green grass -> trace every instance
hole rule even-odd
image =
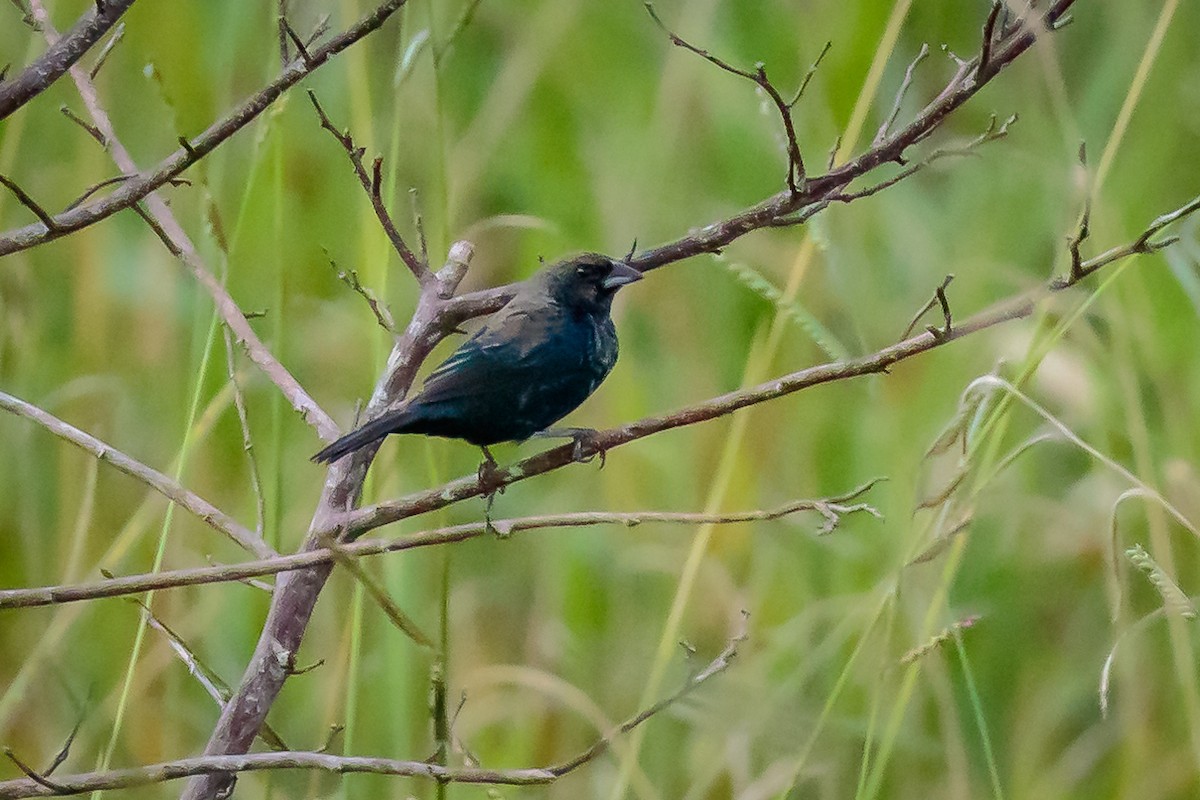
[[[1200,475],[1197,230],[1189,221],[1172,251],[1118,265],[1023,321],[984,332],[870,378],[817,388],[719,421],[654,437],[612,452],[604,469],[583,464],[514,486],[495,501],[498,517],[588,509],[742,510],[842,492],[880,474],[889,478],[868,496],[885,520],[855,514],[825,538],[815,517],[700,529],[654,526],[533,533],[373,558],[362,565],[445,651],[455,738],[488,768],[537,766],[570,757],[615,723],[678,686],[694,667],[677,643],[685,638],[701,664],[721,649],[745,608],[751,633],[732,669],[620,742],[612,752],[548,789],[495,789],[497,797],[689,798],[1188,798],[1200,792],[1200,717],[1194,621],[1166,613],[1157,587],[1122,554],[1138,544],[1185,595],[1197,594]],[[892,343],[946,274],[959,319],[1067,268],[1066,240],[1088,195],[1094,207],[1088,255],[1132,239],[1151,219],[1200,193],[1197,4],[1079,3],[1073,23],[990,85],[922,149],[975,137],[991,116],[1021,115],[1006,139],[847,207],[831,207],[806,228],[753,233],[725,252],[657,270],[618,301],[622,360],[603,388],[569,421],[599,427],[677,408],[752,381]],[[477,248],[466,289],[517,279],[566,251],[652,245],[714,220],[781,188],[784,166],[775,114],[747,84],[668,44],[638,3],[484,1],[460,28],[463,5],[414,2],[385,28],[305,82],[371,157],[384,155],[385,196],[413,245],[410,188],[416,188],[432,257],[467,235]],[[168,473],[252,527],[258,511],[219,340],[202,370],[211,303],[134,215],[125,213],[53,244],[0,260],[0,385]],[[295,93],[188,174],[194,186],[168,190],[174,211],[245,310],[267,310],[255,330],[340,424],[348,425],[387,356],[387,337],[327,264],[355,270],[405,321],[416,296],[337,145]],[[117,599],[0,614],[0,742],[42,767],[84,714],[66,771],[90,770],[113,742],[111,764],[125,766],[199,753],[217,708],[154,629],[140,641],[137,606]],[[656,10],[679,33],[742,67],[762,60],[785,91],[798,82],[827,39],[834,43],[796,112],[798,133],[813,171],[843,134],[843,158],[872,138],[913,55],[930,44],[900,118],[938,91],[953,69],[937,46],[972,53],[986,9],[945,0],[915,3],[661,1]],[[40,585],[152,570],[160,541],[166,569],[243,559],[231,544],[129,480],[17,418],[0,417],[0,587]],[[333,750],[422,760],[434,752],[429,679],[436,656],[401,634],[351,575],[338,569],[322,596],[298,662],[326,664],[287,683],[270,723],[292,748],[320,748],[333,724],[346,725]],[[137,5],[97,84],[126,146],[147,166],[267,80],[279,69],[270,8],[219,3]],[[104,154],[57,110],[83,107],[66,79],[0,126],[0,169],[53,209],[113,172]],[[324,474],[306,461],[319,442],[245,358],[238,359],[265,496],[267,540],[286,552],[301,542]],[[260,630],[268,596],[233,583],[159,592],[153,607],[227,682],[236,684]],[[391,441],[374,467],[367,500],[398,496],[475,470],[479,454],[461,442]],[[437,797],[435,785],[373,776],[245,775],[239,797]],[[958,421],[956,446],[926,458],[972,381],[994,370],[1013,385]],[[39,52],[11,6],[0,9],[0,64]],[[298,4],[292,20],[302,35],[327,11],[337,29],[364,11],[364,3]],[[386,533],[479,519],[483,503],[473,500]],[[909,563],[969,513],[973,522],[927,562]],[[27,224],[29,212],[0,194],[0,228]],[[1116,641],[1105,718],[1099,706],[1100,671]],[[963,483],[933,508],[917,508],[963,470]],[[1172,504],[1119,502],[1135,486]],[[210,230],[212,205],[230,242],[227,256]],[[485,797],[486,788],[448,786],[447,798]],[[121,792],[130,798],[171,796],[178,786]],[[534,452],[534,445],[498,447],[501,461]],[[456,41],[435,66],[431,54],[454,31]],[[1077,166],[1079,140],[1088,142],[1090,172]],[[54,10],[62,29],[83,4]]]

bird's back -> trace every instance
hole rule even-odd
[[[532,293],[517,296],[429,376],[420,392],[410,403],[411,422],[404,427],[409,432],[461,438],[480,445],[524,439],[554,424],[581,404],[607,376],[617,359],[617,337],[609,315],[576,314]]]

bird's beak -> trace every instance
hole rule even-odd
[[[622,261],[612,261],[613,267],[608,277],[606,277],[602,283],[603,288],[607,290],[614,290],[622,286],[642,279],[643,274]]]

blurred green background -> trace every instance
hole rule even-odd
[[[948,507],[917,509],[955,474],[958,452],[924,458],[972,380],[997,367],[1039,403],[1090,444],[1200,520],[1199,224],[1189,220],[1174,248],[1105,273],[1029,320],[986,331],[872,377],[818,388],[718,421],[657,436],[612,452],[604,469],[583,464],[514,486],[496,500],[497,517],[592,509],[738,510],[839,493],[886,475],[867,497],[885,519],[855,514],[824,538],[816,515],[708,531],[664,525],[537,532],[363,561],[426,631],[448,635],[448,676],[457,740],[486,767],[533,767],[569,758],[614,724],[676,687],[725,644],[746,609],[750,635],[731,669],[584,768],[546,789],[448,787],[448,797],[827,798],[1186,798],[1200,794],[1200,716],[1194,622],[1154,615],[1162,599],[1126,561],[1112,579],[1110,517],[1121,549],[1140,542],[1188,593],[1200,582],[1197,542],[1153,503],[1113,504],[1131,483],[1063,438],[1039,443],[993,478],[1002,455],[1050,427],[1025,404],[1006,404],[972,434],[970,472]],[[1080,1],[1073,24],[1004,73],[916,152],[973,138],[992,114],[1021,116],[1008,138],[796,229],[754,233],[726,251],[657,270],[617,301],[622,359],[604,387],[568,421],[599,428],[678,408],[757,380],[892,343],[948,272],[953,310],[961,318],[1065,270],[1065,244],[1089,188],[1096,188],[1089,254],[1131,240],[1151,219],[1200,193],[1200,4]],[[414,0],[383,29],[305,81],[370,155],[383,154],[389,203],[408,233],[414,187],[435,261],[460,237],[477,247],[466,289],[524,278],[546,259],[585,248],[620,253],[680,236],[780,189],[784,164],[778,119],[753,87],[670,45],[637,2],[486,0],[446,50],[464,4]],[[255,502],[211,302],[132,212],[0,263],[0,385],[161,470],[253,526]],[[328,264],[356,270],[405,320],[415,296],[337,145],[296,90],[186,175],[194,184],[166,192],[175,212],[246,311],[264,340],[339,423],[348,426],[384,362],[388,340]],[[43,767],[83,713],[67,772],[151,762],[200,753],[218,710],[158,632],[148,629],[130,671],[141,615],[131,602],[117,599],[0,614],[0,742]],[[680,34],[743,67],[762,60],[787,94],[828,40],[834,43],[795,114],[800,141],[815,172],[859,106],[867,112],[852,153],[869,144],[920,44],[931,44],[900,115],[903,122],[954,72],[940,45],[965,57],[976,49],[987,3],[956,0],[660,1],[657,12]],[[0,587],[54,584],[149,571],[161,546],[165,568],[234,562],[245,556],[211,530],[27,421],[0,415]],[[121,138],[148,167],[279,72],[274,2],[137,3],[97,84]],[[325,589],[298,661],[325,665],[288,683],[269,719],[291,748],[317,749],[336,723],[335,752],[423,759],[433,751],[428,703],[431,655],[400,634],[343,570]],[[68,78],[0,125],[0,168],[51,209],[115,172],[99,147],[58,112],[83,106]],[[320,443],[244,358],[239,358],[265,494],[267,539],[286,552],[300,544],[324,476],[307,458]],[[160,592],[153,608],[226,681],[237,684],[270,600],[262,590],[236,583]],[[479,453],[459,441],[389,441],[372,471],[369,500],[398,496],[475,470]],[[243,775],[238,797],[434,797],[436,786],[405,778]],[[0,63],[24,64],[44,46],[9,4],[0,9]],[[303,35],[326,13],[337,31],[368,10],[365,2],[293,2],[291,20]],[[389,535],[481,518],[480,500],[378,532]],[[970,510],[974,523],[929,563],[906,565]],[[903,655],[972,614],[981,619],[913,660]],[[1119,636],[1106,718],[1098,705],[1100,670]],[[0,227],[28,224],[29,211],[0,195]],[[87,3],[54,3],[55,24],[65,30]],[[130,798],[174,796],[179,784],[122,792]],[[781,305],[745,277],[799,294]],[[502,462],[537,451],[536,443],[496,448]],[[1091,155],[1086,177],[1075,158],[1081,140]]]

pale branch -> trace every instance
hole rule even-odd
[[[293,86],[331,58],[379,28],[405,4],[406,0],[386,0],[341,34],[309,51],[309,63],[296,60],[287,65],[276,79],[196,136],[189,138],[187,146],[182,146],[149,171],[139,172],[136,178],[126,182],[111,194],[55,216],[53,227],[40,222],[0,234],[0,256],[24,250],[94,224],[120,211],[131,208],[152,192],[180,174],[249,124]]]
[[[577,442],[547,450],[509,466],[490,471],[485,479],[478,475],[467,476],[439,487],[351,511],[339,526],[352,534],[429,512],[466,499],[491,494],[507,486],[599,454],[660,432],[711,420],[733,412],[821,384],[888,371],[892,365],[966,336],[1008,321],[1029,316],[1043,297],[1070,287],[1107,265],[1129,256],[1154,252],[1171,243],[1173,239],[1150,241],[1168,225],[1200,209],[1200,196],[1177,209],[1156,219],[1134,242],[1115,248],[1084,262],[1080,270],[1052,280],[1035,291],[1017,295],[950,327],[951,316],[943,285],[936,297],[942,308],[946,327],[930,329],[868,355],[811,367],[750,387],[739,390],[663,415],[644,418],[626,425],[597,432]]]
[[[800,224],[843,194],[851,183],[887,163],[904,163],[907,150],[930,136],[946,119],[1031,46],[1038,34],[1058,29],[1060,21],[1075,0],[1055,0],[1036,18],[996,33],[988,50],[988,68],[980,72],[980,56],[961,63],[955,74],[940,92],[906,125],[853,159],[820,175],[807,177],[802,191],[795,193],[786,189],[730,217],[697,229],[676,240],[641,252],[628,259],[630,265],[644,272],[700,254],[716,252],[748,233],[765,228]],[[515,284],[460,295],[443,309],[444,324],[453,327],[468,319],[495,311],[512,298]]]
[[[95,79],[118,43],[123,39],[125,32],[125,23],[122,22],[116,26],[111,35],[97,56],[93,65],[88,72],[89,78],[95,81]]]
[[[1099,255],[1085,261],[1076,261],[1076,254],[1072,251],[1072,265],[1068,274],[1054,279],[1049,287],[1055,290],[1072,286],[1113,262],[1135,255],[1154,253],[1178,241],[1178,237],[1173,236],[1154,241],[1150,241],[1169,225],[1200,210],[1200,195],[1186,204],[1155,219],[1133,242],[1112,248]]]
[[[380,300],[372,290],[362,285],[356,270],[342,270],[326,251],[326,256],[332,269],[339,280],[349,288],[364,299],[379,325],[393,337],[398,335],[396,324],[388,306]]]
[[[229,687],[213,669],[209,667],[184,638],[159,618],[147,604],[138,598],[130,598],[130,601],[140,609],[148,625],[165,637],[171,650],[184,665],[189,673],[219,707],[232,693]],[[290,749],[269,724],[264,724],[259,736],[268,746],[277,751],[286,751]]]
[[[938,96],[907,125],[878,146],[822,176],[805,180],[803,192],[787,189],[740,214],[629,259],[634,267],[644,270],[723,247],[727,243],[776,219],[824,202],[879,165],[900,160],[907,149],[931,135],[948,115],[967,101],[992,76],[1028,49],[1040,32],[1024,24],[996,39],[991,50],[992,73],[987,76],[974,74],[969,61]],[[246,752],[286,679],[320,593],[331,571],[327,563],[283,574],[277,581],[268,617],[238,690],[224,708],[206,748],[210,755]],[[435,344],[469,317],[496,310],[511,297],[511,286],[459,298],[440,281],[422,283],[415,312],[404,334],[398,338],[363,418],[370,419],[402,400],[419,366]],[[367,470],[379,447],[370,445],[331,465],[302,550],[318,550],[322,539],[358,502]],[[496,489],[479,485],[477,480],[453,483],[438,493],[400,510],[397,518]],[[971,329],[964,325],[939,342],[930,333],[898,349],[883,350],[878,363],[853,365],[864,373],[886,369],[888,363],[924,350]],[[183,794],[184,800],[205,800],[231,792],[235,778],[230,774],[193,779]],[[568,446],[522,463],[546,471],[566,464],[577,448]],[[1074,0],[1054,0],[1033,24],[1049,29]],[[836,378],[836,369],[828,375],[809,374],[806,379],[815,384]],[[606,448],[606,442],[593,440],[594,453]],[[677,419],[668,419],[663,429],[685,423]],[[459,274],[446,269],[437,275]]]
[[[206,500],[187,490],[171,478],[39,408],[21,399],[0,391],[0,408],[37,423],[53,434],[145,484],[216,530],[224,534],[244,549],[260,558],[270,558],[277,555],[256,533],[242,525]]]
[[[421,761],[406,761],[358,756],[336,756],[322,752],[292,751],[243,755],[212,755],[183,759],[134,768],[60,776],[51,780],[23,763],[6,747],[5,752],[28,777],[0,782],[0,800],[18,800],[22,798],[72,795],[95,791],[131,788],[156,784],[191,776],[218,776],[241,772],[300,769],[325,771],[334,774],[362,773],[431,779],[437,782],[517,786],[549,784],[603,755],[616,737],[628,733],[652,717],[674,704],[729,668],[737,654],[739,645],[746,639],[746,614],[744,611],[738,631],[713,661],[689,678],[679,690],[631,717],[574,758],[545,768],[498,770],[448,767]]]
[[[49,87],[83,56],[86,51],[104,36],[133,4],[134,0],[106,0],[102,3],[91,4],[69,31],[48,48],[46,52],[14,77],[0,83],[0,120],[4,119]]]
[[[374,160],[372,173],[368,174],[363,162],[364,148],[356,146],[349,131],[339,131],[330,119],[317,99],[316,94],[310,89],[307,94],[319,118],[321,126],[333,136],[345,151],[364,191],[367,193],[376,216],[398,256],[422,286],[434,280],[426,262],[416,256],[400,234],[382,198],[381,183],[381,157]]]
[[[268,614],[253,655],[233,696],[224,706],[205,749],[209,756],[247,752],[281,688],[293,671],[295,658],[317,600],[332,568],[328,561],[283,574],[277,581]],[[435,346],[451,331],[440,325],[440,310],[456,290],[474,253],[471,244],[457,241],[450,249],[445,266],[429,282],[421,284],[416,307],[405,332],[394,340],[387,364],[364,411],[368,420],[401,402],[410,387],[420,366]],[[363,448],[329,466],[321,495],[311,520],[301,553],[321,549],[329,531],[336,529],[330,523],[358,503],[368,469],[378,449],[378,445]],[[199,777],[190,782],[182,795],[185,800],[228,796],[236,777],[228,772]]]
[[[154,191],[145,195],[145,210],[139,204],[133,206],[172,254],[179,258],[211,297],[221,318],[249,357],[276,386],[302,418],[316,429],[319,435],[330,441],[341,433],[336,424],[261,341],[237,303],[208,267],[167,204]],[[132,157],[117,136],[111,121],[101,103],[94,84],[83,68],[77,65],[70,68],[72,78],[93,122],[106,143],[105,149],[124,175],[140,175]],[[32,0],[32,9],[48,41],[53,42],[56,35],[41,0]],[[135,177],[124,181],[118,192],[140,179]]]
[[[630,512],[580,512],[475,522],[423,531],[388,540],[363,539],[339,545],[344,558],[357,558],[464,541],[491,534],[506,537],[518,532],[611,525],[619,525],[631,528],[644,524],[719,525],[776,520],[799,512],[829,509],[845,512],[856,508],[847,505],[873,487],[877,481],[872,481],[844,494],[815,500],[795,500],[774,509],[715,514],[652,511]],[[136,594],[185,586],[237,581],[294,570],[338,560],[328,547],[238,564],[174,570],[111,578],[96,583],[0,590],[0,609],[31,607]],[[875,510],[864,506],[863,511],[874,514]]]

